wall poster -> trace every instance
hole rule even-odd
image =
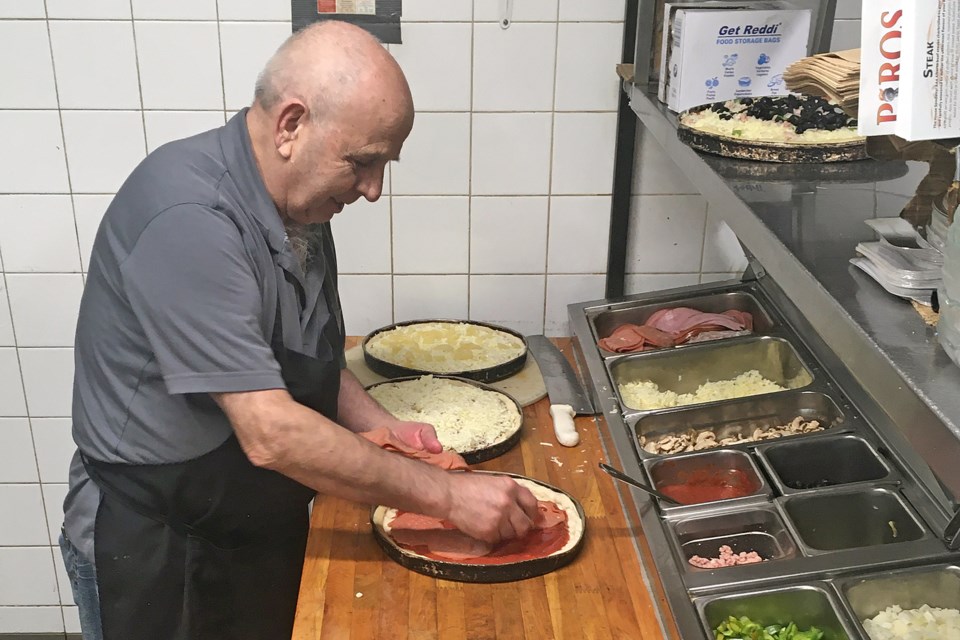
[[[293,27],[294,32],[315,22],[326,20],[338,20],[348,22],[364,28],[385,44],[401,44],[400,20],[402,12],[402,0],[291,0]]]

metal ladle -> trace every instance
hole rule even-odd
[[[681,503],[661,492],[627,475],[621,471],[614,468],[600,461],[599,467],[613,478],[635,487],[667,503],[675,505],[680,505]]]

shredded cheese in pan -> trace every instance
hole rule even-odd
[[[785,390],[785,388],[765,378],[756,370],[750,370],[730,380],[710,381],[700,385],[694,393],[678,394],[672,390],[661,391],[657,385],[650,381],[637,381],[619,384],[619,389],[624,402],[628,406],[635,409],[656,409],[735,398]]]
[[[483,389],[471,384],[456,380],[423,376],[417,379],[379,384],[371,388],[369,393],[397,419],[429,423],[435,427],[438,439],[444,447],[462,453],[476,451],[506,440],[519,429],[522,423],[522,416],[510,398],[502,393]]]
[[[451,373],[489,368],[506,363],[521,356],[526,351],[523,341],[512,334],[476,324],[447,322],[426,322],[405,325],[376,334],[365,344],[366,352],[382,361],[415,370],[436,373]]]

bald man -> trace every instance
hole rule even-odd
[[[366,32],[346,24],[324,23],[294,34],[269,61],[257,81],[254,104],[219,129],[165,145],[148,156],[131,174],[108,208],[95,241],[77,327],[73,430],[78,449],[72,461],[61,545],[86,640],[285,639],[290,638],[308,527],[307,506],[316,492],[443,517],[474,537],[494,542],[526,533],[536,514],[536,499],[510,480],[451,473],[383,451],[356,434],[386,426],[409,446],[439,453],[441,448],[431,425],[398,421],[382,409],[346,369],[331,218],[362,196],[372,202],[380,196],[386,162],[396,160],[413,124],[413,100],[400,68],[386,50]]]

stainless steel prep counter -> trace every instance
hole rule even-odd
[[[729,282],[570,305],[571,328],[597,400],[610,425],[614,443],[629,475],[649,477],[649,460],[637,449],[637,423],[644,416],[625,407],[616,389],[617,359],[596,348],[600,315],[637,305],[660,305],[697,296],[752,294],[776,317],[770,335],[790,340],[815,376],[809,391],[825,394],[838,403],[855,435],[872,439],[895,464],[902,479],[888,487],[878,486],[867,492],[868,509],[887,509],[901,493],[918,517],[917,538],[907,543],[845,549],[837,553],[821,553],[802,543],[802,501],[787,493],[758,508],[750,517],[773,524],[782,517],[802,552],[791,550],[771,570],[767,563],[701,572],[686,569],[677,536],[683,529],[647,495],[635,490],[633,495],[673,614],[683,638],[704,638],[708,619],[724,609],[724,598],[758,589],[766,591],[754,597],[776,603],[776,590],[792,584],[795,590],[781,599],[808,599],[811,607],[835,608],[851,638],[860,633],[851,602],[844,597],[850,580],[884,569],[914,569],[916,564],[956,563],[960,556],[945,539],[960,487],[960,372],[938,345],[935,334],[909,304],[894,297],[848,263],[858,242],[875,239],[865,219],[898,216],[928,169],[923,163],[856,162],[840,166],[764,165],[698,154],[676,138],[677,119],[656,100],[655,93],[625,84],[633,110],[669,156],[709,201],[711,214],[726,220],[752,258],[744,282]],[[838,513],[848,508],[842,491],[832,496]],[[703,517],[724,515],[721,508],[699,514]]]

